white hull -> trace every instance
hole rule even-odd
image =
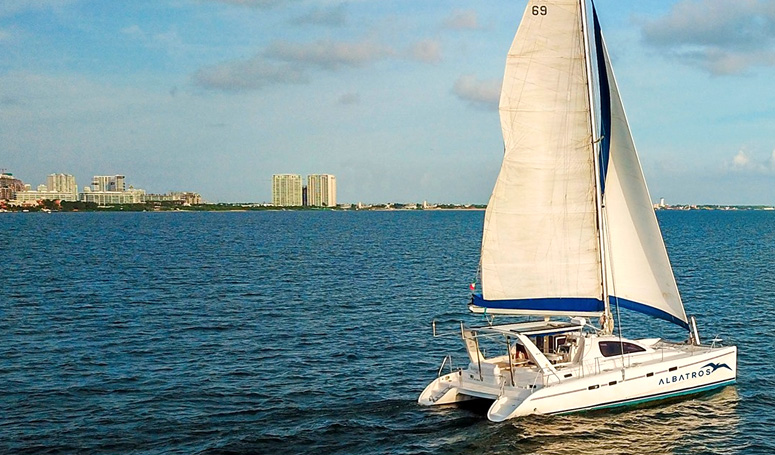
[[[649,401],[702,392],[734,383],[736,379],[736,347],[718,347],[663,344],[658,343],[650,351],[607,358],[597,358],[576,364],[557,365],[555,373],[547,374],[536,366],[507,366],[508,357],[504,356],[481,361],[481,370],[478,363],[471,362],[468,367],[440,377],[427,386],[417,401],[422,405],[437,405],[453,403],[474,398],[482,398],[494,400],[487,414],[491,421],[500,421],[532,414],[559,414],[632,405]],[[515,382],[512,386],[512,371]]]

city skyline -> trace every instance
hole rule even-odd
[[[398,210],[460,209],[485,208],[487,204],[475,204],[455,202],[435,203],[412,201],[383,201],[355,202],[347,201],[340,203],[336,200],[337,186],[335,176],[328,174],[311,174],[307,176],[307,185],[303,185],[302,175],[296,174],[273,174],[272,179],[272,202],[242,201],[235,203],[215,203],[204,200],[199,193],[188,191],[170,191],[166,193],[150,193],[132,186],[126,189],[124,175],[102,176],[93,176],[91,186],[85,186],[79,192],[74,175],[57,173],[47,176],[47,183],[39,185],[33,190],[31,184],[23,182],[4,170],[0,174],[0,205],[22,207],[36,206],[44,207],[43,201],[93,202],[100,206],[116,204],[177,203],[188,205],[203,204],[213,206],[231,205],[242,209],[250,207],[309,208],[331,208],[365,210]],[[708,204],[685,202],[669,204],[663,197],[653,204],[654,210],[775,210],[775,204]],[[309,195],[310,185],[317,196]]]
[[[36,180],[31,179],[26,176],[18,174],[11,169],[1,167],[0,172],[4,175],[9,175],[21,180],[26,184],[29,185],[31,190],[41,186],[46,186],[47,190],[51,191],[52,183],[58,188],[64,186],[64,190],[57,189],[53,191],[71,192],[71,185],[79,193],[88,188],[88,191],[124,191],[130,186],[135,186],[126,182],[126,176],[121,174],[95,174],[88,178],[80,178],[74,174],[66,172],[56,171],[46,174]],[[154,183],[150,186],[155,187],[161,186],[157,183]],[[164,190],[155,190],[154,193],[162,192]],[[72,177],[72,180],[65,178]],[[90,182],[84,185],[83,182]]]
[[[107,5],[91,0],[22,0],[0,4],[0,145],[0,165],[26,181],[43,182],[47,174],[63,171],[80,177],[120,171],[133,176],[136,186],[159,192],[192,185],[211,201],[269,201],[272,193],[261,176],[288,169],[306,175],[323,168],[349,183],[337,197],[344,201],[421,201],[486,203],[499,168],[503,147],[496,104],[506,55],[526,2],[390,2],[182,0],[178,2],[120,2]],[[771,204],[775,199],[774,110],[775,14],[769,3],[759,0],[744,2],[672,0],[654,3],[597,0],[598,10],[652,198],[683,202],[729,204]]]
[[[47,176],[45,184],[37,185],[34,190],[32,184],[24,182],[5,169],[0,169],[0,201],[5,209],[6,205],[27,207],[31,206],[45,206],[45,202],[79,202],[94,203],[99,206],[105,206],[115,204],[136,204],[168,202],[186,204],[202,204],[202,198],[198,193],[189,191],[170,191],[166,193],[149,193],[144,190],[131,185],[126,188],[126,175],[96,175],[91,178],[91,185],[79,189],[75,175],[60,173],[54,173]]]

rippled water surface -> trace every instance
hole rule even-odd
[[[466,312],[467,286],[476,270],[483,212],[431,212],[86,213],[1,214],[2,276],[0,283],[0,453],[177,453],[181,454],[302,453],[504,453],[598,454],[707,453],[734,454],[775,453],[775,386],[773,338],[775,331],[775,212],[659,212],[660,220],[688,313],[697,315],[702,336],[720,336],[739,347],[739,383],[717,393],[651,407],[557,417],[528,417],[497,424],[488,422],[477,407],[419,408],[417,394],[434,378],[442,358],[451,351],[459,366],[465,355],[459,339],[431,337],[430,320],[453,329],[460,319],[474,325],[482,321]],[[663,322],[623,313],[625,335],[683,338],[684,334]]]

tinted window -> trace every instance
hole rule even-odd
[[[617,341],[602,341],[598,343],[601,352],[604,357],[608,357],[621,355],[622,351],[622,346],[624,349],[624,354],[628,354],[645,351],[645,349],[637,345],[630,343],[626,342],[622,343]]]

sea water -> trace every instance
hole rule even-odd
[[[473,326],[485,321],[467,312],[468,286],[476,274],[483,211],[354,212],[277,212],[215,213],[8,213],[0,215],[2,263],[0,282],[0,453],[220,454],[309,453],[368,454],[470,453],[633,454],[677,453],[750,454],[775,452],[775,347],[775,211],[659,212],[659,219],[688,315],[696,315],[703,339],[720,338],[739,347],[738,385],[694,398],[647,407],[555,417],[530,416],[501,423],[490,423],[477,407],[419,407],[415,399],[435,376],[445,354],[452,353],[454,367],[466,365],[462,343],[453,337],[432,338],[431,321],[442,331],[456,331],[461,320]],[[687,335],[670,324],[623,311],[624,336],[661,336],[681,341]]]

